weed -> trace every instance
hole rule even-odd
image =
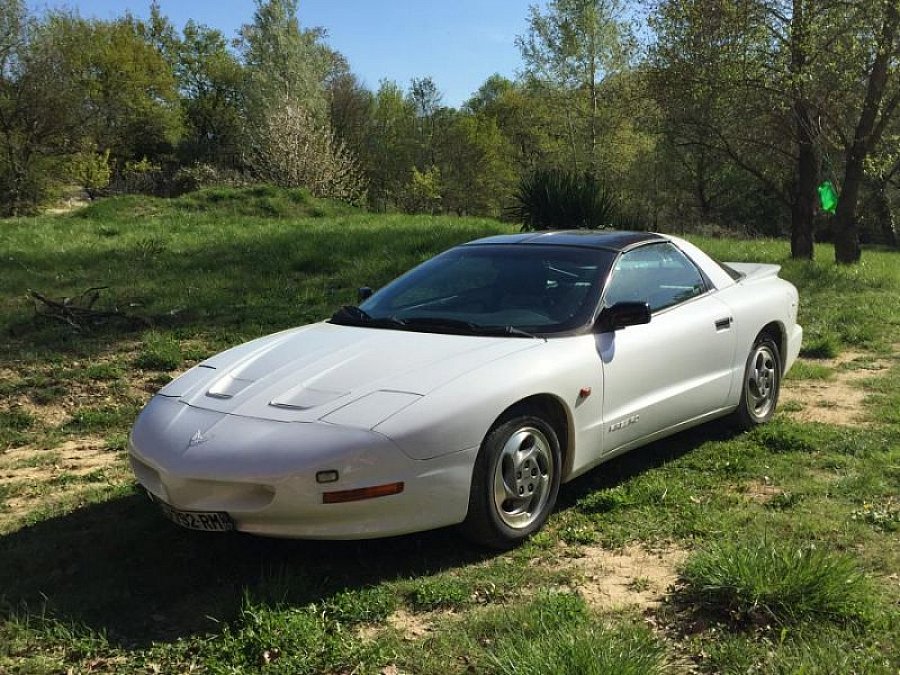
[[[787,379],[800,380],[827,380],[835,378],[833,369],[823,365],[803,360],[797,360],[787,375]]]
[[[471,586],[463,581],[450,577],[439,576],[430,578],[420,579],[408,596],[408,601],[413,609],[417,611],[430,611],[438,609],[456,609],[469,602],[473,594]]]
[[[774,541],[764,539],[709,543],[690,557],[682,570],[685,585],[683,596],[714,614],[748,625],[793,624],[806,620],[823,620],[835,622],[869,622],[875,598],[870,583],[857,569],[853,561],[848,557],[784,540]]]
[[[577,673],[587,675],[598,675],[612,673],[624,675],[661,673],[667,670],[663,647],[645,626],[624,622],[611,626],[594,621],[583,609],[569,612],[560,619],[545,623],[548,614],[540,613],[527,619],[535,621],[540,628],[536,635],[525,629],[520,635],[514,632],[500,635],[491,646],[491,652],[486,660],[486,671],[500,675],[535,675]]]
[[[140,354],[135,358],[135,366],[148,370],[169,371],[174,370],[182,364],[183,357],[179,343],[174,338],[154,331],[143,334],[142,347]]]
[[[380,586],[375,586],[360,589],[339,591],[323,603],[323,616],[340,623],[379,622],[384,621],[396,608],[399,603],[395,594],[388,588]]]
[[[138,411],[136,406],[128,405],[121,406],[89,407],[76,410],[69,421],[65,424],[64,428],[69,431],[90,433],[94,432],[98,433],[111,430],[124,429],[132,423]]]

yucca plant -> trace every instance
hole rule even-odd
[[[575,173],[552,169],[539,169],[522,178],[514,196],[514,203],[505,211],[509,218],[522,224],[522,230],[585,229],[596,229],[613,227],[618,215],[617,203],[614,194],[595,177],[587,173]]]

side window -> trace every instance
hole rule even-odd
[[[705,292],[706,286],[702,276],[692,262],[671,243],[644,246],[628,252],[619,257],[604,295],[604,304],[608,306],[625,301],[647,301],[653,312],[678,304]]]

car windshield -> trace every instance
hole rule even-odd
[[[616,253],[607,250],[562,246],[490,244],[462,246],[443,253],[415,268],[378,291],[358,307],[344,307],[332,317],[332,323],[432,332],[525,336],[542,335],[571,331],[589,322],[599,299],[602,284]]]

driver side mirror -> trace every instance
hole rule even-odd
[[[358,304],[369,298],[373,293],[373,288],[366,286],[364,286],[357,289],[357,298]]]
[[[616,331],[629,326],[649,323],[651,319],[651,311],[648,302],[619,302],[612,306],[604,308],[598,317],[594,327],[594,332],[601,333]]]

